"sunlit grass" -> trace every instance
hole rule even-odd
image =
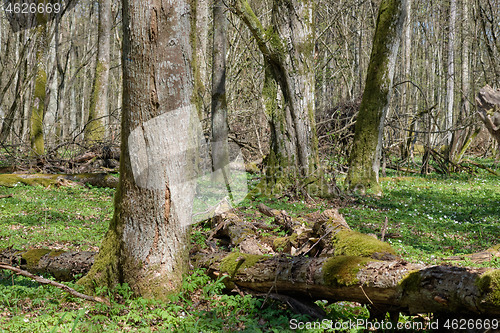
[[[0,249],[12,246],[13,248],[22,249],[34,246],[38,247],[42,246],[54,248],[62,248],[72,250],[85,250],[92,249],[96,250],[106,230],[110,219],[112,215],[114,190],[95,188],[91,189],[81,186],[53,188],[46,188],[39,186],[28,186],[21,185],[11,188],[0,188],[1,194],[11,194],[13,197],[0,199]]]

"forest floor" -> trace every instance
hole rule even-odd
[[[170,303],[132,297],[130,289],[125,284],[113,290],[100,289],[100,293],[112,299],[112,306],[90,303],[71,296],[53,286],[42,286],[26,278],[13,275],[7,271],[0,271],[0,332],[114,332],[118,331],[151,332],[159,331],[192,332],[229,332],[233,331],[262,332],[291,332],[290,322],[310,322],[310,318],[290,312],[282,303],[274,300],[224,293],[222,280],[209,283],[210,279],[201,269],[194,269],[185,279],[180,293],[171,296]],[[305,201],[286,198],[243,201],[237,209],[237,214],[246,219],[257,219],[265,223],[267,218],[258,212],[257,205],[261,203],[273,208],[287,211],[291,216],[329,208],[338,208],[352,229],[380,236],[386,223],[385,240],[391,244],[405,260],[430,264],[451,263],[445,258],[482,251],[498,243],[500,238],[500,189],[498,177],[487,173],[417,176],[408,176],[394,172],[381,180],[384,194],[381,198],[368,196],[346,196],[342,199]],[[43,248],[97,251],[113,212],[113,189],[80,186],[49,188],[22,185],[11,188],[0,187],[0,196],[13,195],[0,199],[0,249],[11,247],[17,249]],[[319,302],[327,314],[323,327],[306,332],[325,332],[324,327],[368,318],[368,309],[355,303],[339,302],[331,304]],[[204,246],[210,227],[201,223],[193,227],[192,242],[194,246]],[[499,258],[479,265],[468,260],[452,261],[452,265],[500,267]],[[400,322],[416,323],[429,321],[427,316],[407,317],[400,315]],[[482,163],[500,171],[500,165],[484,159]],[[361,332],[361,328],[352,328],[350,332]],[[261,230],[261,236],[266,238],[266,230]],[[70,286],[79,289],[73,282]]]

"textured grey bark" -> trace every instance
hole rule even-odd
[[[123,3],[123,102],[120,177],[120,181],[115,200],[115,213],[91,271],[79,282],[91,288],[95,285],[112,285],[125,282],[139,295],[162,298],[180,286],[182,275],[187,269],[188,240],[187,236],[194,188],[188,186],[181,188],[189,161],[187,155],[191,114],[195,110],[192,104],[193,81],[190,64],[192,53],[190,44],[191,12],[189,0],[174,1],[164,0],[148,3],[137,0],[130,0]]]
[[[265,29],[246,0],[233,0],[230,6],[245,23],[256,40],[264,59],[266,70],[266,80],[263,93],[267,111],[271,120],[272,131],[270,153],[266,161],[270,169],[266,176],[268,183],[261,183],[261,191],[279,192],[290,186],[290,178],[299,184],[293,184],[295,188],[303,188],[314,194],[326,194],[326,188],[319,169],[318,146],[316,133],[315,114],[314,46],[314,3],[309,1],[274,1],[272,9],[272,27]]]
[[[212,169],[215,173],[216,178],[221,179],[224,177],[228,178],[227,172],[230,172],[228,167],[229,161],[228,128],[227,117],[226,86],[226,77],[227,21],[225,14],[226,7],[223,0],[216,0],[213,6],[213,40],[212,63],[212,100],[211,105],[212,145]],[[226,175],[221,174],[226,172]]]

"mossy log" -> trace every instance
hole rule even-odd
[[[352,301],[370,305],[380,312],[400,312],[410,314],[433,312],[438,315],[456,317],[494,317],[500,315],[500,270],[484,268],[477,269],[448,266],[428,266],[408,263],[401,260],[384,261],[358,256],[336,256],[313,258],[302,256],[276,255],[277,256],[259,255],[237,252],[218,252],[210,254],[197,253],[192,256],[196,266],[208,269],[208,273],[215,277],[226,275],[225,284],[230,289],[237,288],[254,293],[276,294],[294,298],[305,304],[313,300]],[[88,272],[93,263],[95,252],[66,252],[57,250],[37,249],[22,251],[8,249],[0,252],[0,262],[21,268],[34,274],[50,274],[58,280],[66,281]],[[495,247],[487,251],[495,251]]]
[[[394,249],[387,243],[378,240],[374,237],[351,230],[341,214],[335,209],[329,209],[322,212],[316,212],[297,217],[292,217],[285,211],[274,210],[260,203],[258,207],[260,212],[267,216],[274,217],[274,224],[283,228],[288,234],[283,237],[273,238],[272,243],[273,251],[295,255],[303,255],[308,254],[312,256],[339,255],[371,257],[377,259],[393,260],[397,258]],[[218,230],[217,234],[221,237],[229,237],[231,244],[236,247],[244,240],[248,240],[255,232],[255,226],[245,222],[233,213],[223,213],[213,219]],[[252,254],[263,254],[271,252],[256,253]],[[240,247],[241,252],[246,252]]]
[[[48,274],[61,281],[68,281],[73,279],[78,275],[85,275],[90,269],[94,261],[95,253],[85,251],[79,252],[44,249],[33,249],[24,251],[20,251],[12,249],[7,249],[0,252],[0,262],[8,265],[15,266],[34,274]]]
[[[207,268],[212,275],[219,276],[226,275],[225,284],[230,289],[237,287],[241,290],[247,289],[258,293],[275,293],[289,296],[301,300],[352,301],[371,305],[382,312],[400,312],[409,314],[432,313],[443,316],[464,317],[496,317],[500,315],[500,270],[463,268],[447,266],[435,266],[427,267],[398,260],[394,261],[380,261],[367,258],[351,256],[343,256],[316,258],[281,256],[270,257],[233,252],[197,255],[197,266]]]
[[[105,173],[85,173],[81,174],[0,174],[0,186],[13,187],[19,184],[32,185],[40,185],[45,187],[66,185],[68,181],[87,184],[98,187],[103,187],[116,188],[118,181],[118,177],[114,175]]]

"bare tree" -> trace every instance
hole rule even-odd
[[[263,93],[265,95],[267,112],[271,120],[271,138],[270,151],[266,162],[268,169],[265,180],[259,186],[260,191],[266,194],[279,193],[293,184],[297,188],[303,188],[310,192],[318,193],[318,186],[324,186],[319,168],[318,150],[315,119],[315,81],[313,61],[315,47],[314,42],[314,7],[312,2],[294,1],[274,1],[272,11],[272,27],[265,29],[246,0],[233,0],[232,9],[245,23],[252,33],[263,56],[267,75]],[[274,103],[281,98],[282,103]]]

